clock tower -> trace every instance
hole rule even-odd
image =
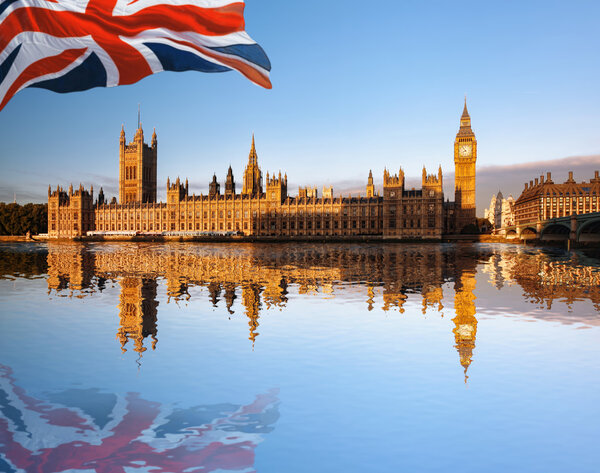
[[[471,120],[468,112],[465,96],[465,103],[463,112],[460,121],[460,128],[456,136],[454,147],[455,177],[455,231],[460,233],[467,225],[476,224],[476,205],[475,201],[476,175],[477,141],[471,127]]]

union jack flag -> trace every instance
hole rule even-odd
[[[0,471],[14,473],[76,472],[121,473],[138,471],[167,472],[254,472],[254,449],[263,439],[263,435],[272,431],[279,414],[276,389],[260,395],[249,405],[222,404],[187,408],[170,406],[145,400],[138,393],[129,393],[124,397],[94,389],[70,389],[60,392],[46,394],[43,400],[32,396],[16,384],[11,369],[0,364]]]
[[[18,91],[28,87],[44,88],[61,93],[86,90],[95,87],[109,87],[134,83],[151,74],[163,71],[183,71],[220,72],[236,70],[261,87],[272,88],[269,77],[270,63],[265,51],[245,33],[244,0],[0,0],[0,111]]]

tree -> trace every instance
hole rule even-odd
[[[43,233],[47,232],[48,224],[48,217],[47,204],[37,204],[29,203],[22,206],[15,203],[6,204],[0,202],[0,235],[24,235],[28,232],[35,234]]]

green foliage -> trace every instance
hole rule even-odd
[[[0,235],[24,235],[29,231],[32,235],[42,233],[46,233],[48,228],[48,215],[47,204],[34,204],[30,203],[22,206],[14,203],[7,204],[0,202]]]

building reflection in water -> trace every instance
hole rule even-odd
[[[457,351],[467,379],[467,370],[473,359],[477,330],[475,293],[478,264],[490,277],[490,282],[499,288],[506,284],[520,284],[529,301],[550,306],[559,297],[567,302],[584,299],[591,300],[600,311],[600,274],[591,267],[555,260],[542,253],[535,255],[518,252],[501,252],[493,247],[426,245],[348,245],[341,249],[333,245],[229,245],[225,246],[145,245],[126,244],[89,246],[74,244],[48,244],[48,289],[56,294],[83,297],[102,291],[107,281],[117,282],[121,290],[118,307],[120,320],[117,337],[124,352],[130,347],[140,355],[150,346],[155,350],[158,340],[157,317],[158,304],[157,296],[158,278],[165,280],[168,304],[190,301],[190,287],[201,287],[207,290],[209,302],[214,307],[225,306],[230,317],[239,305],[248,322],[248,338],[254,345],[259,335],[260,310],[287,307],[290,288],[301,295],[317,294],[321,297],[361,297],[368,311],[375,309],[404,313],[407,300],[420,296],[423,315],[429,310],[444,314],[444,289],[454,284],[453,332]]]
[[[120,322],[117,338],[120,342],[122,352],[128,351],[125,347],[129,340],[133,340],[134,346],[133,350],[140,354],[147,350],[144,346],[144,339],[150,335],[152,349],[156,349],[157,339],[157,307],[160,303],[156,300],[158,282],[154,279],[127,277],[123,277],[119,282],[121,288],[120,301],[118,306]]]
[[[455,293],[454,304],[456,316],[451,320],[455,325],[453,332],[455,336],[456,347],[460,357],[460,362],[464,369],[465,377],[465,382],[468,380],[467,371],[472,361],[475,344],[477,329],[477,323],[474,291],[476,285],[475,272],[466,271],[461,275],[460,280],[455,281]]]

